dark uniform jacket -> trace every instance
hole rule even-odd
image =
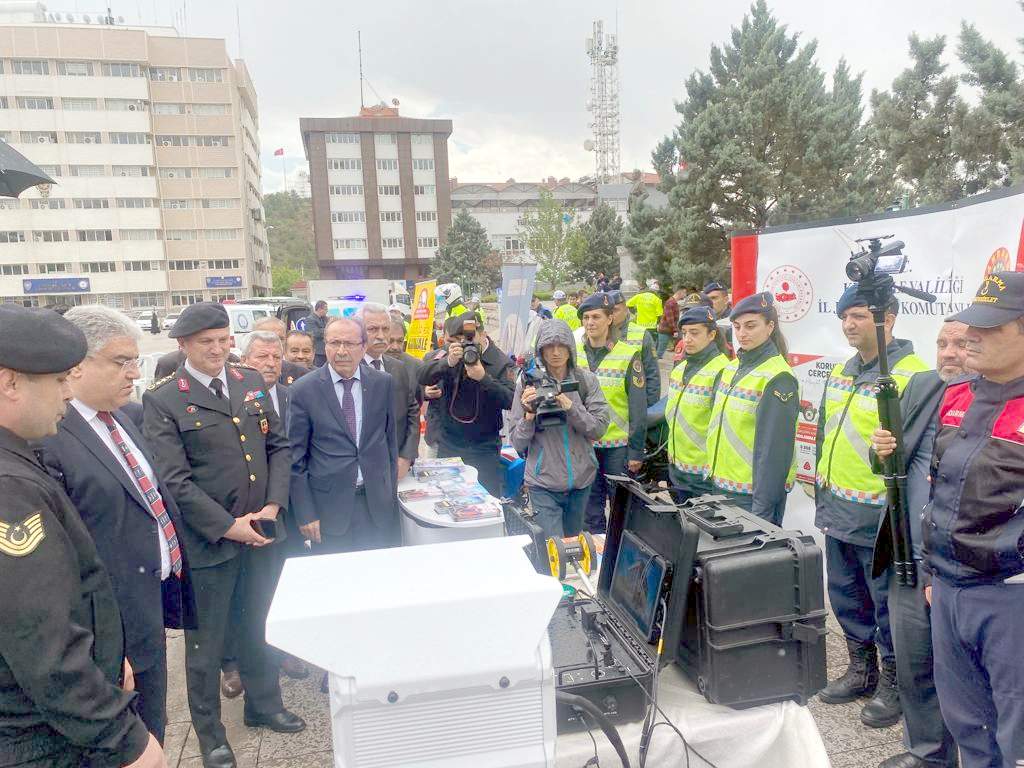
[[[161,582],[159,535],[157,523],[134,481],[74,406],[70,405],[56,435],[43,440],[38,451],[49,474],[61,484],[89,529],[101,557],[110,575],[124,621],[127,656],[136,672],[148,671],[164,653],[164,627],[195,627],[195,611],[184,544],[182,579],[171,575]],[[119,425],[155,470],[154,460],[135,424],[120,410],[112,414]],[[178,532],[184,526],[178,509],[164,482],[157,475],[158,487],[167,512]]]
[[[977,376],[948,386],[939,411],[939,421],[932,461],[932,497],[925,510],[923,530],[926,569],[946,582],[959,586],[998,582],[1024,572],[1024,513],[1024,378],[1005,384],[998,384]]]
[[[154,454],[155,468],[177,503],[185,524],[181,534],[193,568],[212,566],[236,557],[242,545],[223,537],[236,518],[259,510],[267,503],[288,507],[289,467],[289,445],[260,374],[252,368],[227,365],[228,396],[220,400],[181,366],[174,377],[155,382],[143,396],[145,435]],[[278,542],[284,537],[284,525],[278,525]]]
[[[661,383],[660,369],[655,353],[654,344],[649,335],[645,333],[642,340],[641,349],[641,362],[644,370],[646,402],[647,408],[653,405],[660,399]],[[626,339],[630,321],[628,318],[619,328],[619,339]]]
[[[419,447],[419,402],[417,398],[419,388],[417,371],[402,360],[385,354],[382,358],[383,370],[393,377],[393,419],[395,426],[399,456],[411,462],[417,458]]]
[[[311,336],[314,346],[314,355],[322,357],[325,356],[325,342],[324,335],[326,323],[326,318],[322,318],[314,312],[306,316],[302,321],[302,330]]]
[[[287,386],[292,384],[304,375],[308,374],[312,369],[299,364],[284,360],[282,362],[282,370],[279,382]]]
[[[646,443],[647,427],[648,392],[646,386],[646,372],[640,377],[636,376],[635,365],[641,354],[638,352],[630,362],[629,369],[631,375],[624,376],[624,381],[628,402],[629,427],[627,460],[639,461],[644,459]],[[579,364],[585,364],[588,370],[595,372],[604,358],[610,353],[611,347],[606,346],[598,348],[591,347],[586,339],[584,345],[587,359]],[[635,383],[639,378],[640,386]]]
[[[0,592],[3,596],[0,624],[0,766],[14,766],[34,760],[46,765],[48,756],[73,764],[67,755],[79,755],[78,764],[95,768],[125,765],[139,758],[149,741],[145,725],[129,707],[134,695],[120,689],[125,643],[116,596],[89,532],[63,490],[45,471],[26,442],[9,431],[0,427],[0,557]]]

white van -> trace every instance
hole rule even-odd
[[[254,325],[263,320],[269,318],[276,317],[274,308],[270,305],[238,304],[224,303],[223,305],[229,315],[232,338],[232,352],[239,356],[245,338],[252,330]]]

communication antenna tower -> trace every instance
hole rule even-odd
[[[604,34],[602,20],[593,21],[593,36],[586,39],[586,51],[591,63],[590,94],[586,107],[593,116],[593,121],[589,125],[593,133],[593,139],[585,143],[586,148],[595,152],[595,173],[597,182],[608,183],[620,174],[620,143],[618,49],[617,34]]]

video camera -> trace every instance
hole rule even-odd
[[[556,399],[560,394],[579,391],[579,383],[571,377],[562,381],[558,381],[548,372],[539,359],[535,359],[533,366],[527,368],[524,372],[527,382],[535,388],[536,395],[529,410],[536,414],[536,430],[542,430],[549,426],[556,426],[565,424],[567,419],[565,411]]]
[[[908,265],[909,261],[908,257],[902,253],[905,243],[900,240],[896,240],[883,247],[882,240],[889,239],[895,235],[885,235],[856,240],[857,244],[867,242],[868,246],[859,252],[851,254],[850,260],[846,266],[847,276],[852,280],[860,282],[873,275],[893,275],[902,273]]]

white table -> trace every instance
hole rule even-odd
[[[504,536],[504,519],[502,515],[492,518],[463,521],[455,521],[446,515],[440,514],[434,511],[434,500],[406,502],[399,499],[403,544],[407,546],[429,544]],[[411,471],[397,486],[399,492],[417,488],[419,484]],[[477,470],[473,467],[467,465],[460,468],[467,486],[477,483]]]

